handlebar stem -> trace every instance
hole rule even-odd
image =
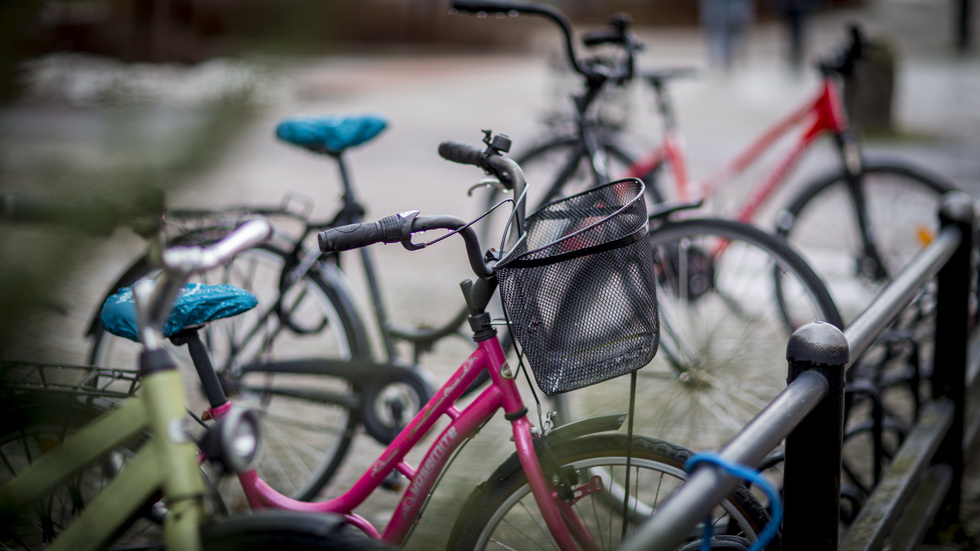
[[[526,184],[525,176],[520,166],[512,159],[500,156],[492,156],[487,159],[494,169],[504,172],[509,175],[511,184],[513,189],[515,204],[515,217],[519,236],[523,231],[525,222],[526,210],[526,200],[524,199]]]

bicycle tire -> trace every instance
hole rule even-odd
[[[5,398],[0,418],[0,462],[4,467],[0,472],[0,486],[12,478],[21,470],[115,406],[114,402],[99,398],[87,398],[64,393],[37,392]],[[75,475],[50,493],[24,509],[21,515],[0,528],[0,547],[7,549],[29,550],[44,549],[114,477],[143,442],[137,439],[113,451]],[[124,523],[114,541],[121,544],[136,541],[144,541],[159,535],[159,524],[162,514],[155,516],[150,504]]]
[[[590,493],[574,503],[573,508],[601,549],[613,549],[620,543],[622,520],[626,520],[628,534],[639,524],[687,478],[683,465],[693,452],[674,444],[646,437],[634,437],[629,451],[631,468],[630,483],[632,515],[622,516],[622,501],[609,494],[610,482],[623,480],[627,458],[627,436],[619,434],[588,435],[551,446],[554,461],[542,453],[542,462],[548,479],[555,481],[560,471],[577,486],[597,475],[604,479],[605,490]],[[489,548],[491,543],[507,549],[552,548],[554,544],[535,503],[522,468],[515,454],[498,468],[492,476],[471,493],[455,523],[447,549],[473,550]],[[752,542],[770,519],[765,508],[741,485],[713,514],[715,534],[742,535]]]
[[[651,363],[637,371],[637,411],[634,432],[653,435],[692,449],[719,449],[786,386],[785,346],[793,330],[812,321],[825,321],[841,326],[840,314],[824,285],[809,266],[782,241],[754,227],[734,221],[719,219],[691,219],[663,222],[651,229],[648,239],[653,252],[660,320],[660,350]],[[560,423],[620,410],[629,398],[629,379],[620,377],[583,390],[564,394],[558,402]],[[784,302],[774,298],[773,270],[783,275]]]
[[[911,166],[898,162],[867,161],[863,166],[861,188],[867,201],[875,248],[881,257],[883,270],[878,271],[874,261],[864,253],[859,233],[855,206],[846,189],[847,176],[843,169],[820,178],[805,187],[777,217],[777,235],[791,244],[823,278],[844,312],[845,321],[853,320],[871,301],[881,289],[927,242],[938,230],[937,211],[943,194],[956,189],[951,184]]]
[[[265,551],[283,549],[294,551],[379,551],[395,549],[379,540],[371,538],[344,520],[340,515],[268,510],[239,516],[220,519],[202,526],[201,534],[205,551]]]
[[[314,357],[347,360],[367,357],[366,336],[345,288],[338,282],[327,282],[325,272],[313,269],[305,275],[302,282],[291,288],[284,302],[297,305],[287,317],[291,326],[274,314],[267,316],[263,328],[264,335],[272,335],[272,341],[245,345],[235,355],[230,345],[245,328],[254,326],[261,312],[267,312],[278,294],[281,275],[291,256],[288,251],[269,244],[263,244],[239,255],[224,268],[199,276],[199,280],[211,283],[229,283],[253,292],[259,300],[258,308],[236,317],[211,323],[202,332],[202,338],[221,377],[227,381],[226,390],[238,401],[254,407],[263,415],[263,436],[268,446],[256,464],[260,477],[278,492],[298,500],[312,500],[329,482],[341,465],[355,437],[360,420],[356,411],[346,404],[321,402],[290,397],[279,390],[284,386],[319,390],[336,394],[350,394],[351,386],[341,378],[291,374],[257,373],[243,375],[235,369],[246,363],[269,363],[274,361]],[[91,359],[94,365],[113,367],[133,366],[139,350],[138,344],[107,334],[100,325],[95,335]],[[195,381],[197,376],[186,350],[173,350],[187,381]],[[208,243],[219,237],[223,228],[181,237],[180,243]],[[196,385],[190,382],[187,389],[192,411],[200,412],[208,407]],[[249,386],[250,393],[234,395],[234,387]],[[145,264],[146,270],[133,279],[153,276],[153,270]]]

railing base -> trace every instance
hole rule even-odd
[[[898,525],[899,520],[910,505],[920,480],[950,427],[954,411],[953,402],[941,400],[926,403],[918,420],[894,458],[884,476],[847,532],[839,547],[843,551],[867,551],[881,549],[887,539]],[[939,496],[941,500],[946,494],[945,489]],[[928,526],[932,519],[931,515],[926,521]]]
[[[974,455],[980,445],[980,375],[980,337],[980,331],[975,328],[971,337],[968,352],[966,399],[966,411],[963,448],[966,458]]]
[[[909,506],[902,515],[894,531],[884,544],[883,549],[890,551],[913,551],[918,549],[933,519],[936,515],[951,484],[953,472],[948,465],[936,465],[929,468],[912,497]]]

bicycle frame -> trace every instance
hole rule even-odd
[[[308,245],[310,235],[328,228],[362,222],[365,209],[358,199],[351,183],[350,171],[342,154],[324,153],[336,161],[339,171],[342,190],[340,207],[327,222],[310,220],[308,212],[299,213],[291,211],[289,202],[273,208],[233,207],[218,212],[187,210],[174,212],[174,218],[189,217],[216,217],[219,222],[186,233],[192,235],[196,232],[222,228],[221,219],[233,220],[227,227],[234,228],[237,215],[258,215],[268,217],[284,216],[304,226],[298,239],[283,235],[278,235],[290,248],[296,264],[284,267],[278,299],[272,304],[262,306],[263,311],[247,334],[243,344],[256,336],[261,326],[271,317],[285,311],[287,317],[291,306],[282,302],[286,292],[299,282],[312,270],[320,270],[324,280],[345,291],[341,296],[350,296],[345,275],[338,269],[340,261],[334,267],[323,254]],[[381,290],[381,283],[372,255],[366,247],[357,251],[365,277],[372,313],[379,329],[386,363],[398,364],[399,355],[395,340],[404,340],[417,345],[412,362],[419,363],[421,351],[428,349],[434,342],[453,334],[457,334],[466,317],[463,309],[454,318],[439,326],[415,330],[393,326],[389,318]],[[343,306],[347,309],[350,320],[359,327],[362,334],[367,330],[356,305],[348,303]],[[111,287],[115,289],[131,282],[122,279]],[[237,346],[228,357],[229,361],[238,354]],[[366,350],[371,345],[366,341],[359,345]],[[275,335],[266,335],[265,340],[271,340]],[[228,369],[230,365],[222,365],[219,370]],[[242,364],[254,363],[253,359]]]
[[[164,539],[172,549],[200,549],[198,529],[204,519],[204,501],[206,490],[200,470],[196,443],[184,434],[179,423],[186,419],[181,378],[175,367],[142,376],[142,394],[88,426],[56,449],[40,458],[0,489],[0,512],[11,512],[39,498],[103,455],[150,429],[154,435],[142,448],[54,542],[50,550],[87,551],[101,549],[114,533],[155,494],[162,491],[170,511],[164,522]]]
[[[375,319],[381,334],[381,340],[388,364],[394,364],[398,360],[399,354],[395,344],[398,339],[416,344],[413,362],[418,363],[420,359],[420,350],[426,350],[435,342],[452,334],[459,334],[459,330],[466,318],[465,309],[461,309],[460,313],[446,323],[427,329],[418,329],[414,330],[396,327],[390,322],[381,291],[381,283],[371,255],[368,248],[360,248],[359,254]],[[346,161],[341,154],[330,155],[338,164],[342,188],[341,207],[329,222],[308,222],[305,234],[296,245],[294,253],[298,255],[302,252],[305,238],[318,231],[333,227],[363,222],[365,209],[356,196]],[[291,274],[294,282],[300,280],[322,256],[316,251],[304,251],[306,260]]]
[[[273,508],[301,511],[344,514],[347,520],[369,534],[396,545],[403,543],[421,514],[427,497],[455,451],[501,408],[511,424],[518,456],[552,535],[563,549],[578,549],[575,543],[589,548],[588,536],[564,502],[555,498],[555,491],[546,478],[534,449],[534,430],[498,338],[494,336],[478,343],[477,348],[355,483],[353,487],[337,498],[322,502],[310,503],[293,500],[275,491],[260,479],[254,470],[238,475],[250,504],[254,509]],[[387,526],[380,532],[364,518],[353,512],[384,480],[393,471],[397,471],[411,481]],[[451,422],[435,439],[417,469],[404,461],[407,453],[418,445],[442,416],[447,416]],[[489,372],[492,383],[461,411],[454,405],[484,369]]]
[[[860,160],[853,140],[847,139],[851,132],[840,96],[838,83],[834,77],[825,74],[820,90],[813,99],[778,121],[746,147],[721,169],[700,183],[701,197],[710,197],[720,184],[745,170],[752,165],[781,138],[795,129],[801,129],[799,137],[792,144],[786,154],[776,162],[771,172],[756,185],[734,215],[737,220],[747,223],[751,221],[757,211],[771,195],[814,142],[825,133],[830,132],[837,136],[846,168],[851,175],[860,174]],[[672,124],[667,124],[662,144],[645,154],[627,169],[627,176],[641,178],[649,174],[665,161],[669,163],[679,197],[682,201],[692,199],[692,193],[681,140]]]
[[[17,476],[0,488],[0,516],[14,514],[56,488],[90,464],[147,431],[150,436],[133,458],[108,484],[54,542],[52,551],[100,550],[123,525],[157,494],[161,494],[168,509],[163,525],[163,536],[168,548],[195,551],[202,548],[200,529],[206,518],[205,499],[209,496],[200,468],[197,443],[188,429],[183,382],[173,357],[161,346],[163,335],[161,328],[190,273],[213,268],[243,249],[268,239],[272,229],[266,221],[251,221],[209,248],[186,248],[157,251],[155,241],[150,243],[151,256],[157,257],[165,273],[156,285],[145,282],[133,290],[138,329],[143,347],[139,360],[141,394],[87,426],[55,449],[33,461]]]

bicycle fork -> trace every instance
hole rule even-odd
[[[853,203],[859,232],[862,244],[862,256],[856,260],[856,268],[858,275],[863,274],[875,281],[885,280],[889,277],[878,250],[875,245],[874,231],[868,210],[868,206],[863,183],[864,174],[861,153],[855,137],[850,130],[834,134],[841,154],[846,176],[847,194]]]
[[[534,450],[530,424],[526,418],[526,409],[525,416],[512,421],[515,442],[522,467],[526,475],[534,497],[549,530],[560,548],[567,551],[574,551],[580,549],[599,549],[571,506],[572,502],[563,498],[558,488],[546,477],[542,464]]]

